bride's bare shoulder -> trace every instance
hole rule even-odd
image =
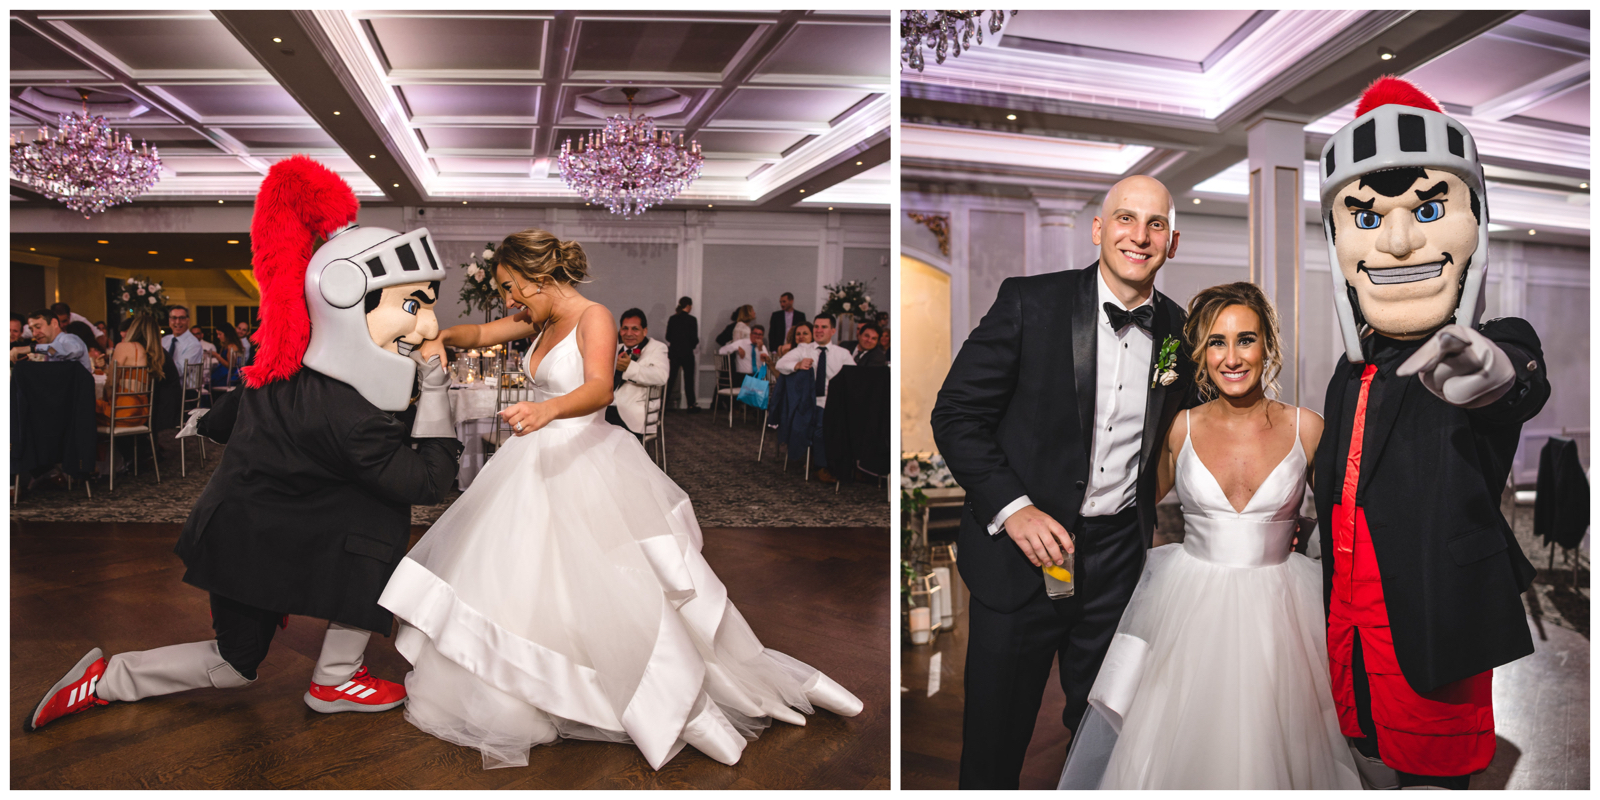
[[[1324,427],[1324,420],[1317,412],[1304,408],[1288,406],[1298,418],[1299,437],[1308,451],[1313,450],[1321,439]]]

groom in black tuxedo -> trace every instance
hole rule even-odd
[[[1156,453],[1178,410],[1191,403],[1194,367],[1181,340],[1185,314],[1179,305],[1153,289],[1156,273],[1177,250],[1171,194],[1154,178],[1134,175],[1110,189],[1091,230],[1101,258],[1089,268],[1005,280],[994,304],[956,356],[930,418],[937,446],[967,496],[958,540],[960,573],[971,591],[960,788],[1016,788],[1053,659],[1059,657],[1062,688],[1068,700],[1062,723],[1075,729],[1087,708],[1087,696],[1139,575],[1155,528]],[[1040,566],[1061,563],[1064,553],[1075,553],[1074,597],[1049,600]],[[1168,338],[1178,344],[1170,363],[1157,360]]]

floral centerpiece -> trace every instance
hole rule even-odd
[[[159,320],[164,320],[167,304],[167,299],[163,292],[163,285],[145,277],[135,276],[126,279],[120,291],[112,297],[113,309],[116,317],[127,317],[139,313],[147,313]]]
[[[870,284],[859,281],[850,281],[845,283],[824,286],[829,295],[822,308],[822,313],[832,314],[836,317],[842,315],[853,315],[856,319],[869,320],[875,311],[870,294]]]
[[[500,307],[503,301],[495,284],[496,273],[495,248],[493,243],[486,243],[484,250],[470,261],[460,265],[464,271],[466,279],[460,293],[460,300],[469,310],[474,309],[484,312],[487,317],[495,309]]]
[[[902,488],[906,490],[930,488],[946,488],[958,486],[942,456],[937,453],[908,453],[902,453]]]

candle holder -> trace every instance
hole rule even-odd
[[[939,599],[937,604],[942,628],[953,629],[955,611],[960,599],[955,595],[961,584],[957,577],[956,554],[956,545],[952,543],[941,543],[931,546],[930,560],[933,574],[939,579],[942,589],[938,594]]]
[[[920,574],[914,579],[910,592],[908,619],[910,638],[913,645],[931,644],[942,627],[942,618],[938,613],[943,587],[936,575],[931,573]]]

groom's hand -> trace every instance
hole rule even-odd
[[[1055,520],[1033,505],[1028,505],[1008,517],[1003,525],[1007,533],[1035,566],[1042,566],[1046,563],[1061,565],[1064,561],[1064,553],[1074,553],[1074,548],[1070,534]]]

